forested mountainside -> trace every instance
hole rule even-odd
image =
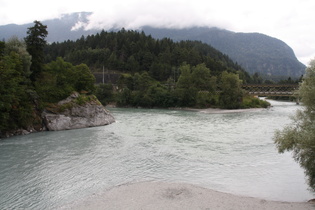
[[[94,35],[83,36],[79,39],[75,41],[67,41],[59,43],[53,43],[47,46],[45,51],[46,57],[46,62],[54,61],[57,57],[62,57],[65,61],[70,62],[76,65],[83,63],[87,64],[92,71],[101,71],[103,67],[108,70],[113,70],[122,72],[133,73],[145,71],[153,78],[159,81],[165,81],[175,75],[178,79],[179,73],[176,69],[185,62],[193,66],[203,63],[210,69],[213,75],[218,75],[224,71],[239,73],[244,82],[250,82],[250,76],[238,65],[227,56],[210,46],[199,41],[187,41],[175,42],[170,39],[166,38],[159,40],[146,35],[142,32],[132,31],[123,30],[116,32],[107,32],[103,31]]]
[[[281,76],[297,78],[304,74],[306,66],[298,61],[292,49],[287,44],[280,40],[263,34],[255,33],[237,33],[230,31],[217,28],[213,28],[199,27],[183,29],[175,29],[144,27],[142,30],[147,34],[149,34],[156,38],[168,37],[175,41],[186,40],[198,40],[211,45],[225,54],[242,66],[245,70],[251,74],[258,73],[269,77],[270,78],[276,78]]]

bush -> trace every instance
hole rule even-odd
[[[243,99],[241,106],[241,108],[266,108],[271,105],[270,104],[270,103],[264,100],[262,100],[258,98],[251,96],[245,96]]]
[[[111,102],[115,101],[114,95],[113,88],[112,84],[99,84],[96,88],[95,95],[96,93],[96,96],[104,106]]]

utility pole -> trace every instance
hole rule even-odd
[[[103,76],[102,81],[104,85],[104,65],[103,67]]]

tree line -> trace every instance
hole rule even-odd
[[[94,35],[84,36],[75,41],[67,41],[60,43],[53,43],[45,48],[47,62],[60,57],[71,63],[78,64],[82,62],[88,65],[92,71],[101,71],[103,67],[104,69],[117,72],[121,75],[115,84],[101,84],[97,86],[96,95],[104,105],[105,104],[112,102],[120,106],[149,107],[180,107],[184,106],[201,107],[242,108],[267,106],[268,104],[248,96],[246,98],[241,88],[241,83],[249,83],[254,81],[252,77],[237,64],[228,57],[212,47],[198,41],[185,41],[175,42],[168,38],[160,39],[153,39],[150,35],[146,35],[142,32],[123,29],[117,32],[108,32],[102,31]],[[114,87],[119,89],[113,92]]]
[[[237,74],[225,71],[218,77],[212,75],[210,70],[204,63],[194,66],[184,63],[179,67],[180,75],[177,82],[172,79],[162,82],[158,81],[151,77],[148,72],[137,73],[133,74],[122,74],[115,87],[120,91],[113,92],[113,85],[109,84],[99,84],[95,94],[103,104],[109,103],[115,101],[118,106],[149,107],[149,108],[156,107],[190,107],[205,108],[212,107],[232,109],[256,107],[267,107],[269,103],[250,96],[246,96],[241,87],[242,82]]]

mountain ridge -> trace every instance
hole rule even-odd
[[[226,54],[240,65],[251,74],[258,73],[267,76],[290,76],[296,78],[300,77],[304,72],[306,66],[298,61],[291,47],[290,47],[284,42],[278,39],[259,33],[239,33],[217,28],[196,27],[183,29],[158,29],[146,26],[142,28],[144,32],[151,35],[156,38],[168,37],[175,41],[186,40],[197,40],[208,44],[225,54]]]
[[[188,40],[198,40],[210,45],[228,56],[240,65],[251,74],[258,73],[268,78],[283,77],[288,77],[297,78],[301,77],[304,73],[306,66],[298,61],[291,47],[281,40],[259,33],[252,33],[234,32],[224,29],[213,27],[194,27],[181,29],[155,28],[148,26],[143,26],[140,30],[149,35],[155,38],[160,39],[167,37],[175,41]],[[75,40],[88,35],[95,34],[101,30],[84,30],[84,27],[76,27],[88,23],[88,16],[92,14],[91,12],[80,12],[76,13],[66,14],[59,18],[41,21],[48,26],[48,35],[47,40],[49,43],[56,42],[60,42],[68,40]],[[34,24],[30,23],[21,25],[11,24],[0,26],[0,39],[8,39],[15,34],[19,38],[25,37],[27,29]],[[113,29],[110,31],[116,31]]]

